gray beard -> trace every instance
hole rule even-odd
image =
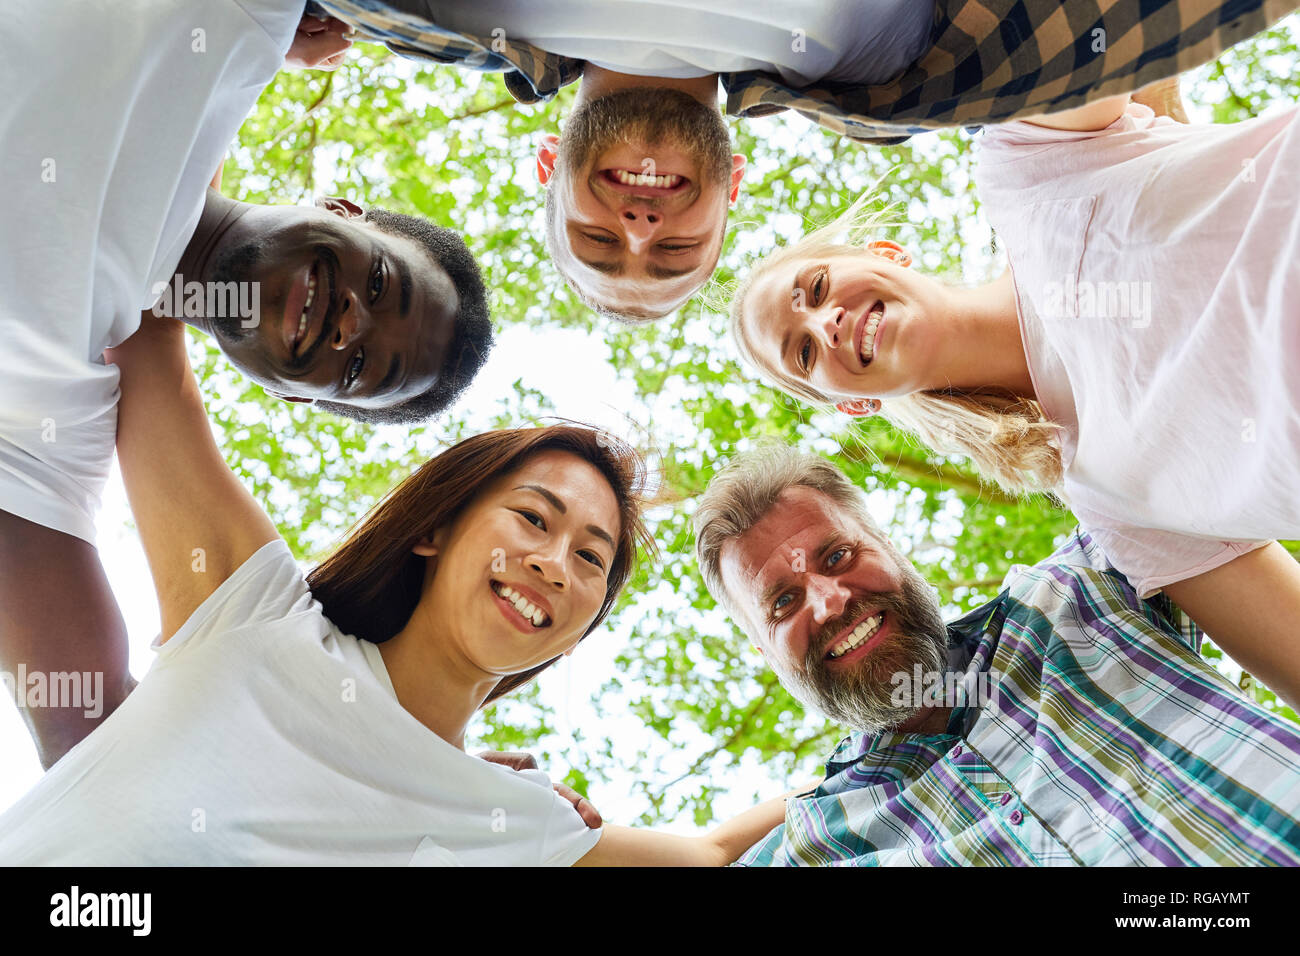
[[[560,140],[558,164],[569,176],[587,175],[590,166],[606,149],[622,144],[648,148],[666,144],[680,147],[697,161],[704,183],[712,182],[725,185],[730,176],[732,151],[729,131],[717,108],[708,106],[679,90],[647,87],[622,90],[580,103],[570,114]]]
[[[941,673],[947,670],[947,632],[933,590],[910,565],[903,564],[902,594],[868,594],[854,601],[842,617],[829,622],[811,636],[805,661],[797,673],[782,667],[774,667],[782,684],[800,702],[853,729],[869,733],[891,731],[923,709],[919,702],[902,707],[892,701],[896,674],[905,674],[910,685],[915,666],[919,665],[924,673]],[[883,608],[895,632],[852,668],[832,670],[823,658],[830,642],[872,607]]]

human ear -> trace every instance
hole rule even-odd
[[[880,400],[865,398],[837,402],[835,407],[841,412],[854,417],[867,417],[878,413],[882,406]]]
[[[423,556],[430,557],[436,556],[444,545],[446,534],[444,529],[440,529],[419,539],[412,547],[412,553]]]
[[[557,159],[560,139],[556,134],[545,134],[540,139],[536,154],[538,180],[541,185],[547,186],[553,174]]]
[[[732,169],[730,181],[729,203],[733,204],[737,201],[740,183],[743,177],[747,162],[746,156],[737,153],[732,155]]]
[[[345,219],[361,218],[365,215],[365,211],[355,203],[340,197],[318,197],[315,201],[316,208],[321,209]]]
[[[902,267],[909,267],[913,260],[911,255],[900,244],[887,240],[878,240],[867,243],[866,250],[887,259]]]

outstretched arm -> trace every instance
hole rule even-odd
[[[1294,709],[1300,710],[1300,619],[1300,564],[1276,541],[1242,555],[1213,570],[1164,587],[1166,594],[1223,650]]]
[[[647,830],[606,825],[596,846],[575,865],[581,866],[724,866],[733,862],[776,827],[784,822],[786,800],[810,790],[810,786],[765,802],[716,827],[705,837],[684,837]]]
[[[139,330],[123,344],[104,353],[121,371],[117,448],[123,479],[159,598],[164,640],[174,634],[195,609],[258,549],[279,535],[262,509],[225,464],[212,434],[200,393],[186,354],[184,324],[145,313]]]

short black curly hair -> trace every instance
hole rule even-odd
[[[460,235],[420,217],[397,213],[375,207],[365,213],[364,220],[384,232],[409,238],[423,246],[434,261],[444,269],[454,284],[459,297],[459,308],[450,345],[436,381],[427,391],[399,404],[383,408],[365,408],[334,402],[316,401],[314,407],[357,421],[372,424],[416,424],[437,416],[450,407],[481,369],[494,343],[485,286],[480,268]]]

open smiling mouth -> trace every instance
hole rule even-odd
[[[509,586],[494,580],[489,583],[493,593],[512,610],[516,612],[522,622],[533,629],[540,629],[550,626],[551,620],[544,610],[532,604],[529,600]]]
[[[824,656],[824,660],[836,660],[842,658],[868,643],[880,630],[886,619],[886,612],[880,611],[864,619],[850,632],[829,646]]]
[[[290,343],[290,361],[296,364],[304,362],[314,353],[328,326],[328,318],[336,312],[338,298],[335,277],[335,266],[331,256],[322,247],[308,274],[306,297],[295,333]]]
[[[612,168],[599,171],[600,177],[615,190],[622,193],[649,198],[666,197],[676,195],[689,187],[691,181],[686,177],[674,174],[651,175],[641,172],[620,168]]]
[[[860,324],[859,330],[858,355],[864,367],[870,364],[875,355],[881,326],[883,325],[885,308],[883,302],[877,301],[871,308]]]

